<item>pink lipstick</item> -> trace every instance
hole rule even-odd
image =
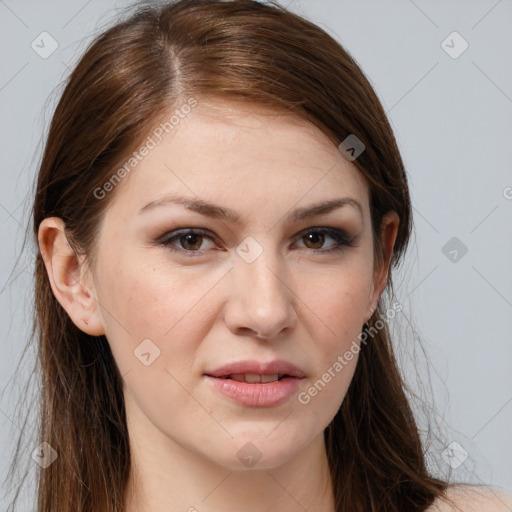
[[[290,362],[280,360],[276,360],[266,363],[254,361],[242,361],[231,363],[204,373],[208,380],[215,389],[225,396],[247,407],[269,407],[281,404],[297,392],[301,381],[305,376],[304,372]]]

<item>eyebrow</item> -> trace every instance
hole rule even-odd
[[[193,198],[189,198],[177,195],[170,195],[151,202],[147,204],[138,211],[138,215],[158,207],[174,204],[182,205],[190,210],[205,216],[226,221],[236,224],[242,224],[243,222],[239,213],[229,208],[223,207],[201,199]],[[288,220],[296,222],[319,215],[328,213],[338,208],[345,206],[351,206],[355,207],[363,219],[363,209],[360,203],[356,199],[348,197],[343,197],[324,201],[308,206],[295,209],[287,215]]]

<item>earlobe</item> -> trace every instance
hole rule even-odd
[[[95,336],[105,334],[104,326],[94,291],[86,281],[86,270],[83,257],[78,256],[68,241],[65,232],[65,225],[63,219],[56,217],[48,217],[41,222],[38,232],[38,243],[53,293],[61,305],[78,328],[90,335]]]
[[[376,308],[380,298],[387,284],[389,273],[391,260],[398,231],[400,220],[398,214],[394,211],[389,211],[383,216],[380,234],[383,253],[383,259],[375,269],[373,277],[372,295],[369,307],[370,318]]]

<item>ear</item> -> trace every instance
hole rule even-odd
[[[369,320],[377,307],[380,297],[386,286],[388,278],[391,259],[398,230],[400,220],[398,215],[395,211],[391,210],[384,215],[381,223],[380,236],[383,252],[383,260],[375,266],[372,281],[373,285],[370,293],[368,310],[366,316],[365,322]]]
[[[39,246],[49,279],[53,293],[61,305],[66,311],[76,326],[89,335],[96,336],[106,334],[98,303],[95,297],[95,291],[86,280],[87,273],[83,256],[79,257],[69,243],[65,233],[65,225],[63,219],[56,217],[48,217],[41,222],[38,232],[38,240]]]

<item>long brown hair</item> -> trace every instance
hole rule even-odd
[[[241,98],[282,111],[292,112],[318,126],[337,146],[352,134],[365,144],[365,151],[353,162],[370,185],[370,205],[376,265],[381,262],[380,227],[383,215],[391,209],[399,214],[400,224],[390,265],[396,267],[405,253],[412,228],[412,212],[406,172],[391,128],[376,94],[359,66],[340,44],[319,27],[272,1],[266,4],[251,0],[184,0],[158,5],[145,4],[94,39],[71,73],[51,121],[38,175],[33,211],[33,233],[37,242],[38,227],[44,218],[54,216],[64,219],[67,236],[76,252],[93,262],[99,223],[115,191],[98,200],[97,193],[161,119],[162,113],[184,104],[191,97]],[[40,252],[35,264],[35,314],[33,334],[37,339],[40,383],[39,442],[47,442],[59,455],[54,463],[38,473],[38,512],[123,512],[123,494],[130,470],[130,455],[121,378],[105,336],[91,337],[76,327],[53,294]],[[429,474],[416,421],[404,390],[405,384],[398,369],[387,324],[375,326],[388,308],[382,297],[377,310],[362,330],[372,337],[361,350],[353,379],[341,407],[324,434],[331,472],[337,512],[425,511],[446,488],[448,483]],[[393,289],[390,272],[386,292]]]

